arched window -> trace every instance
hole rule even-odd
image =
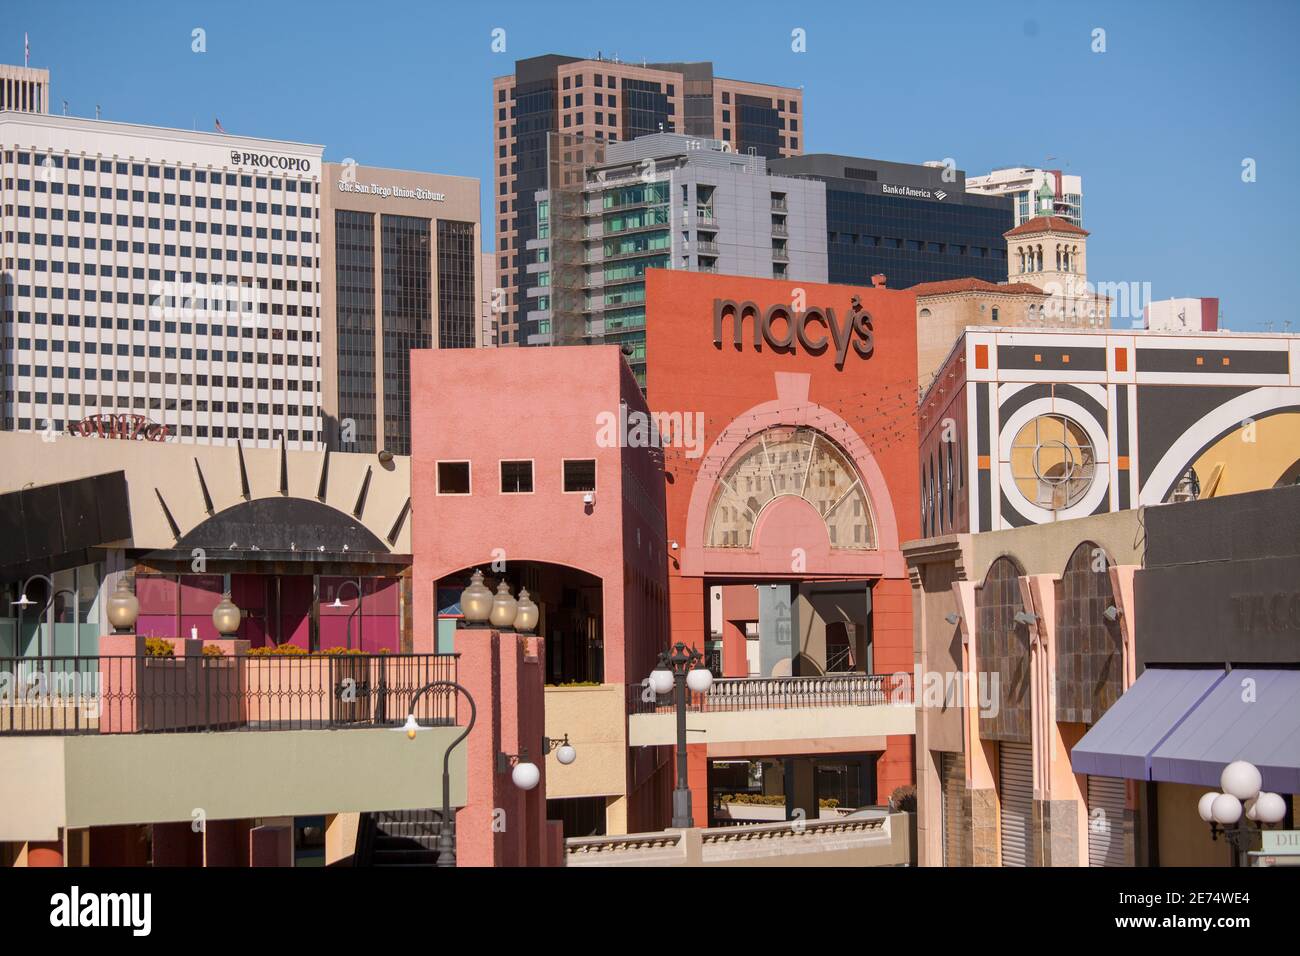
[[[1108,571],[1111,562],[1104,550],[1089,540],[1078,544],[1061,575],[1055,611],[1057,721],[1094,724],[1122,693],[1122,643],[1118,616],[1113,610],[1114,620],[1107,617],[1107,608],[1117,608]]]
[[[980,733],[985,739],[1028,743],[1030,739],[1030,701],[1029,642],[1027,624],[1016,620],[1016,615],[1024,611],[1019,584],[1020,568],[1012,558],[1003,556],[993,562],[976,594],[977,619],[976,623],[977,659],[980,671],[989,674],[989,691],[996,689],[997,705],[987,713],[981,708]]]
[[[777,426],[752,435],[730,458],[716,486],[707,524],[706,547],[749,548],[759,515],[776,499],[787,496],[800,498],[812,505],[824,519],[832,549],[866,550],[875,548],[874,522],[868,496],[851,458],[832,438],[817,430],[803,426]]]

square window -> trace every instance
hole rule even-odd
[[[470,463],[466,461],[439,461],[437,465],[437,495],[469,495],[471,490],[470,475]]]
[[[501,474],[501,490],[502,494],[533,493],[533,464],[531,460],[504,461],[500,462]]]
[[[580,460],[567,460],[563,462],[563,479],[565,492],[594,492],[596,487],[596,463],[594,459],[582,459]]]

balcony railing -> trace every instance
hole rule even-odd
[[[838,674],[812,677],[766,678],[731,678],[715,679],[709,692],[704,695],[688,692],[688,711],[704,713],[809,708],[875,706],[890,704],[910,704],[912,700],[910,674]],[[674,711],[673,694],[657,698],[643,699],[652,693],[642,685],[629,685],[629,714],[670,713]]]
[[[394,654],[238,655],[215,657],[200,655],[169,657],[133,656],[0,658],[0,735],[39,735],[289,730],[394,727],[404,724],[414,694],[431,681],[456,681],[458,655]],[[457,723],[457,695],[437,688],[420,697],[415,713],[420,725],[439,726]]]

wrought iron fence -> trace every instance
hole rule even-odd
[[[456,681],[458,656],[421,654],[249,655],[222,656],[195,655],[178,657],[114,656],[0,658],[0,735],[284,730],[398,726],[404,723],[414,695],[432,681]],[[458,719],[457,695],[438,687],[419,699],[414,715],[423,726],[453,725]]]
[[[725,712],[779,709],[866,706],[892,704],[910,704],[912,700],[910,674],[861,674],[855,673],[808,677],[768,678],[733,678],[715,679],[706,695],[688,691],[688,710],[694,712]],[[657,698],[645,685],[630,685],[628,694],[629,714],[646,714],[673,712],[674,706],[672,693]]]

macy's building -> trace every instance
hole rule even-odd
[[[900,543],[916,533],[918,508],[915,301],[907,292],[872,288],[656,271],[647,280],[647,399],[658,425],[664,468],[672,638],[705,651],[718,678],[707,698],[693,700],[687,747],[697,824],[747,820],[754,792],[814,819],[843,809],[885,803],[895,788],[912,783],[914,717],[907,677],[912,670],[911,599]],[[629,745],[667,744],[673,740],[672,716],[657,704],[633,701]]]

